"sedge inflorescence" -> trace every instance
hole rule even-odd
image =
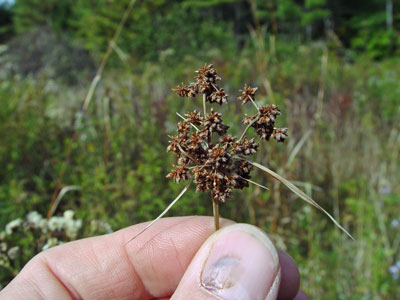
[[[258,107],[255,101],[257,89],[251,87],[246,84],[240,92],[238,99],[243,105],[251,101],[258,111],[253,116],[246,116],[242,122],[247,125],[242,135],[238,138],[228,133],[229,126],[224,123],[221,114],[212,108],[207,112],[205,103],[227,104],[229,95],[217,85],[221,78],[211,63],[196,71],[196,81],[187,85],[183,83],[174,90],[180,97],[194,98],[198,95],[203,95],[203,113],[196,111],[186,113],[182,121],[177,123],[177,134],[171,137],[167,151],[175,153],[177,157],[177,163],[167,177],[172,179],[177,183],[193,178],[197,186],[196,191],[211,191],[213,201],[217,203],[224,202],[231,197],[232,189],[242,189],[249,186],[250,174],[253,165],[243,159],[247,156],[254,155],[260,146],[253,138],[249,139],[246,135],[249,129],[253,128],[256,134],[262,139],[267,141],[272,138],[279,142],[283,142],[287,136],[286,128],[275,128],[276,117],[280,114],[279,108],[273,104]]]

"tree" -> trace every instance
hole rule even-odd
[[[304,7],[305,11],[303,13],[301,21],[302,25],[306,28],[306,35],[310,40],[312,37],[314,28],[322,23],[324,19],[328,18],[331,14],[331,11],[327,9],[326,4],[327,6],[326,0],[305,0]]]
[[[72,8],[75,4],[75,0],[61,0],[63,1],[55,0],[17,0],[12,8],[14,16],[14,25],[17,32],[25,32],[37,27],[44,26],[48,26],[58,30],[68,30],[68,24],[71,17]]]
[[[10,9],[7,5],[3,4],[4,5],[0,5],[0,44],[1,44],[8,40],[11,36],[13,31],[12,20],[12,13]]]

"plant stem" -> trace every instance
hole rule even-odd
[[[239,142],[241,142],[245,136],[250,127],[258,120],[258,115],[253,121],[249,123],[243,132],[239,139]]]
[[[218,87],[216,86],[212,83],[211,84],[217,92],[218,91],[219,91]]]
[[[214,221],[214,225],[215,231],[219,230],[220,227],[219,222],[219,205],[216,201],[212,200],[213,202],[213,209]]]
[[[207,95],[203,94],[203,103],[204,117],[206,117],[206,96]]]
[[[248,96],[251,101],[257,110],[258,112],[259,110],[259,108],[255,101],[254,101],[250,95]]]
[[[178,148],[182,153],[183,154],[187,157],[193,161],[198,164],[200,164],[199,161],[194,158],[184,151],[180,145],[178,144],[177,146]]]
[[[200,129],[190,122],[189,122],[192,127],[196,129],[196,131],[199,131]],[[176,113],[177,115],[184,120],[187,121],[187,119],[182,116],[182,115],[177,112]]]

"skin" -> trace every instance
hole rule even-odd
[[[127,241],[144,227],[146,223],[138,224],[107,235],[79,240],[49,249],[35,256],[12,282],[0,292],[0,299],[137,299],[169,299],[173,294],[175,299],[185,299],[174,293],[185,272],[196,253],[209,236],[213,233],[213,218],[196,216],[194,217],[179,217],[162,219],[129,244],[125,245]],[[282,300],[290,299],[301,300],[309,299],[299,289],[300,279],[298,270],[292,258],[283,252],[278,252],[281,269],[281,282],[277,299]],[[232,221],[221,219],[221,227],[232,225]],[[209,295],[203,299],[219,299]]]

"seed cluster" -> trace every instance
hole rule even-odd
[[[275,128],[275,119],[281,113],[276,105],[260,106],[255,116],[247,116],[242,122],[248,126],[239,139],[227,133],[229,126],[222,121],[222,114],[217,112],[212,108],[204,115],[195,110],[184,115],[184,120],[177,123],[177,134],[171,137],[167,151],[175,153],[178,159],[177,166],[166,176],[173,179],[176,183],[187,180],[192,177],[197,186],[196,191],[211,191],[212,198],[216,203],[223,202],[230,198],[233,189],[241,189],[248,187],[252,165],[239,157],[252,155],[257,152],[259,144],[252,139],[248,139],[245,135],[250,127],[254,128],[256,134],[268,141],[271,137],[282,143],[287,136],[285,128]],[[192,98],[201,93],[205,102],[222,104],[227,103],[228,96],[223,89],[218,87],[217,83],[221,79],[212,65],[206,65],[200,69],[196,71],[196,81],[187,85],[183,84],[174,90],[179,96]],[[255,94],[257,89],[245,85],[238,100],[245,104],[250,101],[255,105]]]
[[[275,126],[276,116],[280,115],[280,111],[278,107],[274,104],[269,104],[271,105],[261,106],[258,112],[255,116],[246,116],[242,122],[254,128],[255,132],[260,138],[268,141],[272,136],[278,142],[283,142],[287,137],[287,128],[276,128]]]

